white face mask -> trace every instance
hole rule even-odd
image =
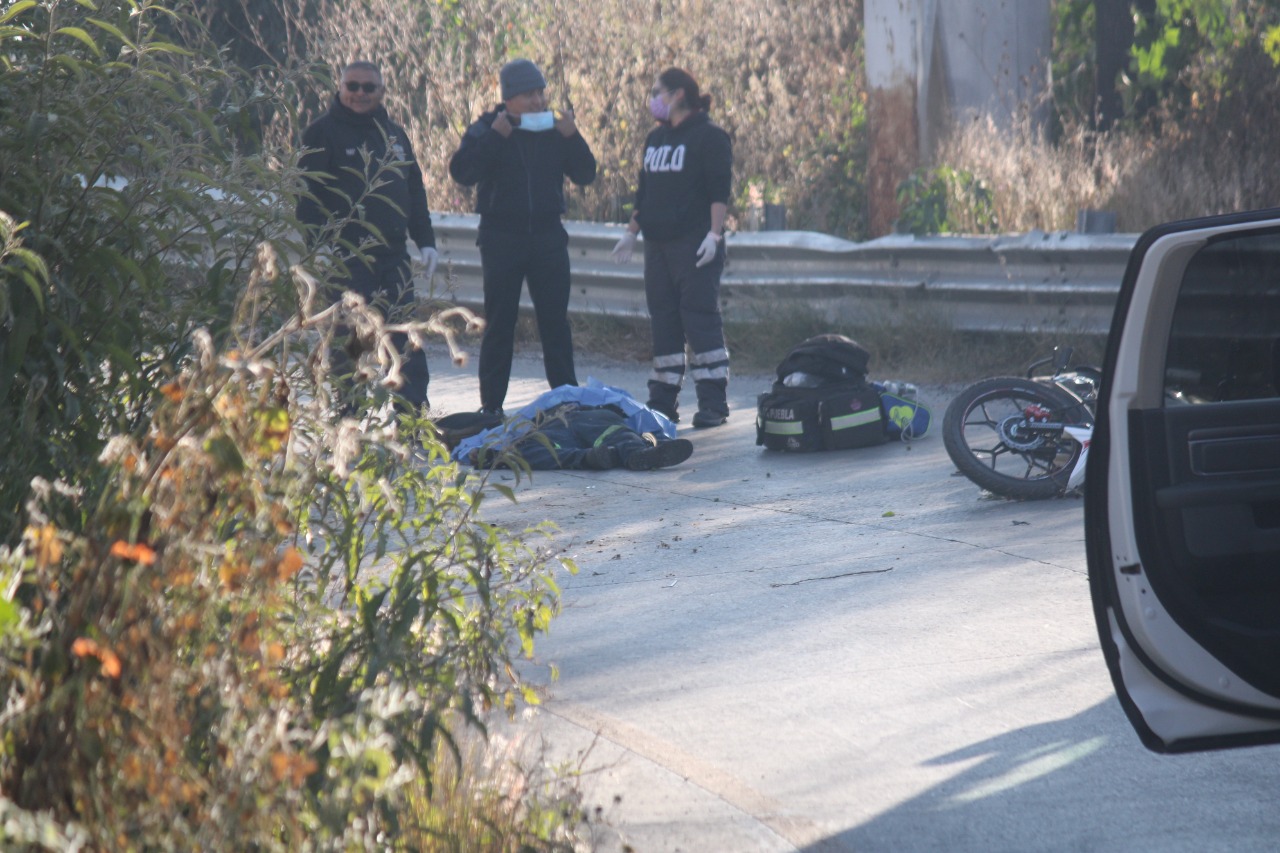
[[[519,129],[531,132],[541,132],[549,130],[554,127],[555,120],[554,113],[550,111],[545,111],[534,113],[525,113],[520,116],[520,120]]]

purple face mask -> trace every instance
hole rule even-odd
[[[660,95],[653,95],[650,100],[649,105],[651,113],[656,120],[661,121],[665,121],[669,118],[670,108]]]

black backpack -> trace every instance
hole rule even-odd
[[[792,348],[777,368],[777,378],[780,383],[793,373],[800,372],[832,381],[840,381],[852,379],[866,379],[871,355],[869,351],[848,337],[837,334],[822,334],[808,339]]]
[[[854,341],[839,334],[824,334],[806,340],[792,349],[777,367],[777,378],[770,391],[759,395],[757,415],[757,444],[771,450],[808,451],[849,449],[884,443],[887,439],[879,390],[865,380],[871,353]]]

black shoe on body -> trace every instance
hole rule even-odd
[[[656,445],[633,452],[626,460],[626,467],[632,471],[649,470],[677,465],[689,459],[693,451],[693,444],[687,439],[676,439],[658,442]]]
[[[501,416],[485,414],[481,412],[462,412],[442,416],[433,420],[436,430],[448,449],[452,450],[462,441],[503,423]]]

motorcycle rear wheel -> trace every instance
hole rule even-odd
[[[1076,425],[1091,423],[1093,415],[1081,401],[1055,386],[1020,377],[992,377],[968,386],[950,402],[943,418],[943,443],[956,468],[974,483],[995,494],[1017,500],[1048,499],[1062,494],[1083,447],[1064,431],[1046,432],[1026,429],[1028,408],[1037,407],[1048,414],[1039,420]]]

